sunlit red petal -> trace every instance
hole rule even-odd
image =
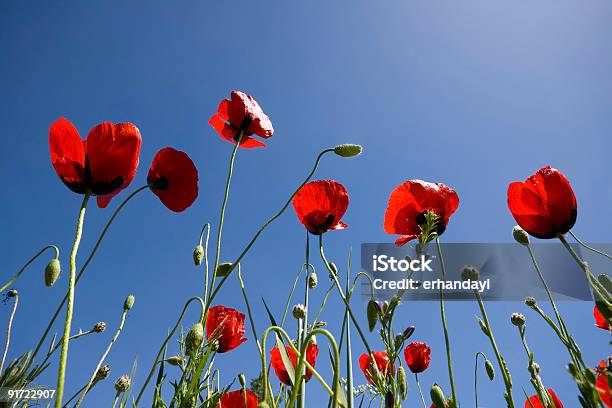
[[[220,398],[219,402],[215,408],[257,408],[258,402],[258,398],[256,394],[249,390],[246,390],[246,394],[243,390],[236,390],[225,394]],[[246,399],[246,407],[245,404],[245,397]]]
[[[244,325],[245,315],[233,309],[219,305],[212,307],[209,311],[206,323],[206,334],[208,339],[212,339],[213,335],[219,334],[219,347],[217,351],[220,353],[231,351],[248,340],[242,336],[245,334],[245,327]]]
[[[543,404],[539,399],[538,395],[532,395],[529,399],[525,401],[524,408],[531,408],[533,404],[533,408],[545,408]],[[563,408],[563,404],[558,398],[552,389],[549,388],[547,391],[552,400],[554,404],[555,408]]]
[[[425,371],[429,367],[430,363],[430,358],[431,348],[427,344],[420,342],[413,342],[408,345],[404,350],[404,355],[406,363],[410,370],[414,373],[419,373]]]
[[[287,385],[292,385],[290,377],[284,364],[282,358],[280,351],[276,346],[271,351],[271,359],[270,363],[272,366],[279,381]],[[306,360],[311,366],[316,367],[316,360],[319,350],[317,344],[308,344],[306,351]],[[296,355],[291,347],[286,346],[286,351],[294,369],[296,369],[297,361]],[[307,369],[306,372],[306,382],[313,376],[311,370]]]
[[[385,376],[395,374],[395,365],[391,366],[386,352],[373,352],[372,354],[376,363],[379,372]],[[366,379],[370,384],[374,384],[375,380],[375,375],[373,369],[372,362],[369,354],[365,353],[360,356],[359,361],[360,368],[364,375]]]
[[[349,226],[340,220],[348,208],[349,202],[349,197],[348,193],[343,185],[333,180],[317,180],[305,184],[293,198],[293,206],[300,222],[306,227],[308,231],[314,234],[321,234],[331,230],[343,229]]]
[[[49,133],[49,144],[52,164],[56,172],[62,181],[73,191],[81,194],[85,193],[87,189],[85,177],[85,150],[83,142],[77,130],[69,120],[61,118],[51,125]]]
[[[596,304],[594,307],[593,315],[594,313],[595,325],[598,327],[605,330],[610,330],[610,325],[606,318],[604,316],[599,310]]]
[[[612,391],[609,384],[607,376],[604,374],[599,374],[596,379],[596,388],[599,395],[602,401],[608,408],[612,408]]]
[[[194,164],[187,154],[181,151],[177,151],[169,146],[160,150],[153,159],[147,178],[148,183],[153,186],[151,189],[154,194],[158,196],[163,204],[172,211],[179,212],[183,211],[192,205],[198,195],[198,171]]]

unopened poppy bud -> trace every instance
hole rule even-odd
[[[356,156],[362,153],[363,149],[361,145],[353,144],[340,144],[342,145],[337,145],[334,149],[335,154],[336,154],[342,157],[351,157]]]
[[[107,364],[98,369],[95,376],[95,380],[98,381],[102,380],[108,377],[110,373],[111,370],[109,365]]]
[[[385,408],[394,408],[395,397],[394,396],[393,392],[389,390],[386,394],[385,397]]]
[[[133,307],[135,300],[135,299],[134,295],[131,294],[127,296],[124,302],[124,309],[125,311],[129,310]]]
[[[203,325],[199,322],[193,325],[187,334],[185,342],[187,355],[194,356],[197,351],[201,346],[203,342],[204,332]]]
[[[242,387],[242,388],[246,388],[246,379],[244,374],[242,373],[241,372],[238,376],[239,381]]]
[[[539,364],[534,362],[535,363],[530,364],[528,368],[530,374],[534,375],[534,376],[539,374],[540,370],[540,368]]]
[[[479,318],[477,318],[479,325],[483,333],[487,336],[489,336],[489,331],[483,321]]]
[[[49,262],[45,268],[45,285],[48,287],[52,287],[58,279],[60,275],[61,271],[61,266],[58,258],[54,258]]]
[[[536,306],[537,302],[535,298],[533,297],[527,296],[529,297],[526,297],[524,302],[526,306],[531,307],[532,307]]]
[[[302,304],[297,304],[293,306],[293,310],[292,310],[294,318],[299,319],[304,319],[306,316],[306,311],[307,313],[306,307]]]
[[[463,268],[462,272],[461,277],[463,281],[477,281],[479,278],[479,271],[474,267],[470,265],[468,265]]]
[[[171,356],[165,361],[169,364],[173,366],[180,366],[184,361],[182,357],[180,356]]]
[[[488,377],[492,382],[495,376],[495,371],[493,365],[490,360],[485,360],[485,367]]]
[[[97,333],[101,333],[105,330],[107,326],[105,322],[97,322],[92,329],[92,331]]]
[[[219,277],[223,277],[227,276],[231,272],[233,265],[231,262],[226,262],[219,264],[216,270],[216,276]]]
[[[447,408],[448,406],[442,390],[437,384],[435,384],[431,387],[430,392],[430,396],[436,408]]]
[[[129,376],[125,375],[123,375],[117,379],[114,385],[115,389],[118,393],[126,392],[130,387],[131,383],[131,380]]]
[[[310,289],[313,289],[317,287],[318,283],[318,278],[316,273],[315,272],[311,272],[308,278],[308,285]]]
[[[415,327],[413,326],[409,326],[404,330],[403,335],[404,340],[406,340],[411,337],[415,330]]]
[[[331,270],[330,275],[331,273],[331,277],[338,276],[338,270],[336,265],[333,261],[329,263],[329,265]]]
[[[529,245],[530,242],[528,233],[522,228],[521,227],[517,225],[517,226],[513,227],[513,236],[516,241],[520,244],[525,246]]]
[[[400,305],[400,300],[398,296],[393,296],[389,304],[389,306],[392,310],[393,309]]]
[[[368,328],[371,333],[374,329],[376,325],[378,319],[379,311],[379,307],[377,303],[373,300],[370,300],[367,305],[367,312]]]
[[[16,297],[18,295],[18,291],[14,289],[7,291],[7,297],[12,298],[12,297]]]
[[[216,351],[219,349],[220,345],[219,341],[216,339],[212,340],[207,344],[209,344],[208,347],[209,347],[211,351]]]
[[[269,408],[269,407],[268,403],[264,401],[259,401],[261,402],[258,402],[257,408]]]
[[[512,313],[511,318],[511,320],[512,324],[518,327],[520,327],[524,325],[526,320],[525,321],[525,317],[523,314],[514,312],[516,313]]]
[[[407,383],[406,374],[404,369],[401,365],[398,370],[397,377],[397,382],[400,393],[402,400],[405,400],[407,396]]]
[[[202,263],[204,256],[204,249],[202,245],[197,245],[194,250],[193,255],[193,259],[195,266],[200,266]]]

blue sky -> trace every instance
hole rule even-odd
[[[351,228],[326,236],[328,257],[342,264],[350,247],[357,251],[362,242],[391,242],[381,227],[388,194],[398,184],[412,177],[444,182],[457,190],[462,202],[443,238],[447,242],[508,242],[514,223],[506,208],[506,186],[548,164],[563,170],[573,184],[580,206],[575,232],[591,242],[610,242],[612,191],[610,161],[612,121],[612,50],[611,3],[599,1],[477,2],[350,1],[264,4],[253,2],[64,2],[60,5],[26,1],[0,4],[0,92],[3,147],[0,151],[2,226],[0,241],[6,278],[39,248],[51,242],[61,246],[64,274],[54,289],[45,288],[41,272],[46,260],[35,264],[15,286],[22,293],[9,356],[33,347],[67,285],[67,260],[80,199],[60,182],[49,163],[48,126],[61,115],[70,119],[84,136],[99,121],[133,121],[143,134],[140,170],[130,189],[143,185],[150,161],[158,149],[168,145],[189,152],[200,170],[200,197],[194,206],[183,214],[170,213],[151,193],[140,194],[122,213],[77,290],[74,328],[87,329],[101,319],[110,325],[105,334],[76,341],[70,349],[67,396],[82,386],[118,323],[124,297],[133,291],[137,299],[120,339],[109,356],[112,380],[127,372],[136,357],[139,367],[135,382],[138,389],[157,349],[187,298],[202,291],[202,271],[192,266],[191,253],[203,222],[217,222],[230,147],[206,123],[221,99],[237,88],[254,95],[271,118],[277,132],[266,150],[239,151],[225,226],[222,260],[233,258],[305,175],[319,150],[344,142],[361,143],[366,149],[360,159],[325,158],[316,177],[337,179],[348,188],[352,201],[345,219]],[[520,303],[488,304],[500,346],[513,374],[517,402],[529,387],[526,358],[508,315],[519,309],[528,317],[528,339],[542,367],[542,378],[570,406],[576,406],[576,389],[563,367],[568,359],[552,333]],[[269,229],[243,263],[246,284],[253,299],[264,296],[274,311],[279,311],[303,256],[303,229],[290,210]],[[473,405],[473,360],[478,350],[493,354],[475,322],[476,305],[466,302],[449,306],[448,316],[462,406]],[[426,388],[437,381],[448,391],[438,307],[435,303],[403,304],[397,325],[416,325],[415,338],[433,345],[432,368],[420,378]],[[591,365],[609,353],[609,335],[593,327],[590,303],[571,302],[559,305]],[[225,383],[240,371],[253,376],[260,369],[253,340],[217,359]],[[79,260],[84,259],[114,207],[104,210],[88,208]],[[499,375],[491,385],[481,377],[479,398],[483,407],[501,407],[503,385]],[[114,394],[111,380],[92,391],[87,406],[108,406]],[[245,309],[235,279],[222,290],[220,301],[228,306]],[[324,316],[337,333],[340,304],[334,297]],[[264,307],[255,301],[256,322],[260,332],[267,323]],[[39,382],[54,385],[55,363]],[[418,406],[417,391],[411,381],[410,406]],[[357,337],[353,337],[355,359],[363,350]],[[192,309],[185,320],[187,326],[198,317]],[[323,394],[317,385],[311,385],[311,397]],[[0,323],[5,324],[9,308],[5,305]],[[323,284],[313,297],[318,300],[323,294]]]

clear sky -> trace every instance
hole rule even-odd
[[[462,201],[443,238],[444,242],[509,242],[514,222],[506,207],[506,186],[549,164],[562,170],[572,182],[580,207],[575,232],[591,242],[610,242],[612,193],[611,175],[612,87],[612,5],[604,0],[517,2],[489,1],[420,1],[204,2],[66,2],[54,7],[49,2],[5,1],[0,4],[0,121],[3,135],[0,156],[2,225],[0,243],[5,281],[41,246],[54,242],[61,247],[64,272],[55,288],[45,289],[42,274],[46,259],[37,263],[14,285],[21,292],[9,357],[33,347],[67,286],[67,261],[80,199],[59,181],[49,161],[48,127],[57,117],[66,116],[85,134],[100,121],[133,121],[142,131],[141,168],[129,190],[144,184],[149,164],[157,149],[169,145],[188,152],[200,170],[200,197],[193,207],[181,214],[170,213],[152,194],[144,193],[130,203],[113,226],[77,291],[74,329],[87,329],[101,319],[110,325],[106,333],[77,341],[70,347],[67,396],[82,386],[117,326],[124,297],[132,291],[137,299],[124,331],[107,359],[112,366],[111,378],[94,389],[85,406],[107,407],[115,394],[111,383],[139,359],[135,383],[138,390],[159,346],[187,298],[202,292],[202,271],[193,267],[191,254],[203,222],[217,222],[231,145],[218,137],[207,122],[221,100],[234,88],[253,94],[271,118],[277,132],[265,149],[238,152],[224,233],[222,260],[230,261],[303,178],[320,149],[346,142],[363,144],[366,152],[358,159],[325,158],[316,177],[337,179],[348,188],[352,201],[344,220],[351,228],[326,235],[328,257],[343,265],[350,246],[356,252],[362,242],[392,242],[381,228],[389,191],[410,177],[443,182],[456,189]],[[303,229],[290,210],[268,230],[242,264],[260,333],[268,322],[258,297],[262,295],[278,315],[296,270],[303,261]],[[569,359],[551,331],[521,303],[487,304],[499,343],[513,374],[516,400],[523,402],[521,386],[530,391],[526,357],[508,315],[515,310],[527,314],[529,341],[542,368],[542,379],[571,407],[577,406],[577,391],[564,367]],[[473,356],[479,349],[494,357],[475,321],[476,303],[451,304],[448,314],[460,398],[464,407],[473,405]],[[415,339],[431,343],[432,367],[420,377],[425,388],[437,381],[449,392],[437,303],[404,303],[395,325],[416,325]],[[559,305],[589,364],[594,365],[609,353],[609,335],[593,326],[592,304],[573,302]],[[253,377],[260,367],[251,333],[249,342],[217,359],[224,384],[241,370]],[[83,261],[124,191],[108,209],[88,208],[79,260]],[[503,384],[499,375],[491,385],[480,375],[480,406],[501,407]],[[218,298],[224,305],[246,309],[234,278]],[[324,315],[332,331],[339,332],[340,305],[335,295]],[[55,385],[55,362],[38,383]],[[323,391],[313,382],[309,389],[312,407]],[[409,405],[418,406],[417,391],[411,377]],[[355,359],[364,350],[355,334],[353,340]],[[327,278],[320,270],[322,284],[313,296],[320,300]],[[319,366],[329,374],[324,345]],[[5,326],[10,307],[3,306],[0,323]],[[193,308],[186,317],[186,326],[198,318]],[[365,381],[356,369],[357,383]]]

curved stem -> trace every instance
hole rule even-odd
[[[444,302],[444,290],[443,285],[440,285],[440,310],[443,327],[447,357],[447,361],[449,377],[451,387],[453,404],[453,408],[458,407],[458,403],[455,389],[451,355],[450,343],[446,320]],[[436,237],[436,245],[442,272],[442,280],[446,281],[446,273],[444,260],[439,239],[440,238]]]
[[[12,279],[8,281],[5,285],[0,288],[0,293],[7,289],[12,283],[16,281],[29,265],[48,249],[53,248],[55,251],[55,259],[59,259],[59,250],[57,246],[53,245],[48,245],[44,247],[28,261],[24,265],[15,275]]]
[[[0,363],[0,375],[2,375],[4,365],[6,357],[8,352],[10,341],[12,327],[12,323],[15,315],[19,300],[19,295],[15,292],[15,298],[12,310],[9,319],[7,329],[6,342],[1,362]]]
[[[612,260],[612,255],[609,254],[603,251],[597,249],[588,245],[581,240],[570,230],[568,232],[578,243],[579,244],[585,248],[593,252]]]
[[[202,228],[199,239],[199,245],[202,245],[205,230],[206,232],[206,236],[203,247],[204,249],[204,254],[205,276],[205,282],[204,295],[203,299],[206,299],[208,295],[209,285],[209,271],[208,250],[208,246],[211,226],[210,223],[206,223]]]
[[[418,377],[418,373],[415,373],[415,378],[416,382],[420,395],[422,403],[424,408],[428,408],[427,407],[425,400],[420,383]]]
[[[102,231],[90,253],[80,269],[75,281],[75,285],[78,283],[90,262],[93,258],[110,226],[124,206],[135,196],[142,191],[150,187],[146,185],[137,189],[125,198],[123,202],[119,205],[110,218]],[[66,294],[52,317],[38,343],[31,357],[30,362],[34,361],[35,356],[36,356],[49,333],[62,308],[68,299],[68,294]]]
[[[70,270],[68,296],[65,323],[62,341],[62,347],[60,357],[56,397],[55,404],[55,408],[60,408],[61,406],[64,390],[65,376],[67,361],[69,342],[73,312],[74,302],[74,296],[76,280],[76,257],[81,239],[84,219],[86,208],[91,194],[87,192],[83,199],[78,216],[75,237],[70,256]]]
[[[166,338],[156,356],[152,367],[137,397],[134,403],[134,406],[137,406],[144,393],[144,392],[154,373],[156,366],[160,359],[161,354],[162,355],[167,344],[172,337],[179,326],[186,311],[191,302],[195,301],[199,301],[201,309],[200,321],[203,321],[203,317],[205,309],[204,301],[199,297],[192,297],[186,302],[182,311],[177,320],[175,325]]]
[[[479,351],[478,353],[477,351],[475,358],[474,379],[474,384],[475,404],[476,408],[478,408],[478,369],[477,371],[478,365],[478,357],[482,355],[486,362],[486,358],[485,354]]]

